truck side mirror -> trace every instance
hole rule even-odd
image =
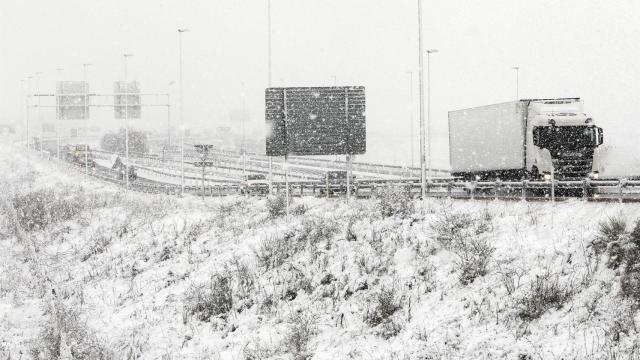
[[[603,129],[599,127],[597,129],[597,136],[598,134],[597,141],[597,145],[602,145],[603,143],[604,138],[603,135]]]
[[[539,146],[539,136],[540,132],[539,128],[536,127],[533,131],[533,143],[535,146]]]

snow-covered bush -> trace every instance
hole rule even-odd
[[[458,259],[454,264],[459,272],[459,280],[461,284],[466,285],[470,284],[478,277],[486,275],[488,271],[488,265],[495,251],[494,247],[490,245],[486,237],[475,236],[465,239],[461,239],[455,246],[453,251],[457,255]]]
[[[625,219],[619,216],[613,216],[599,223],[598,233],[592,242],[591,245],[596,254],[599,255],[607,251],[611,246],[615,247],[619,246],[620,242],[627,236],[627,224]],[[618,267],[614,264],[618,261],[614,259],[612,263],[612,267]]]
[[[377,207],[383,217],[389,217],[393,216],[408,217],[414,210],[414,205],[412,196],[409,188],[400,186],[390,186],[376,189],[374,196],[377,200]]]
[[[566,302],[570,300],[574,292],[572,285],[569,283],[563,283],[560,279],[559,275],[548,271],[541,275],[538,275],[530,282],[528,291],[521,297],[517,301],[518,310],[517,315],[522,321],[531,321],[539,318],[547,311],[552,308],[560,309]]]
[[[385,322],[397,311],[401,308],[396,291],[394,287],[383,287],[378,293],[375,299],[374,308],[370,311],[368,310],[363,320],[371,327],[375,327]]]
[[[94,333],[80,320],[79,313],[71,309],[64,308],[59,302],[56,307],[55,314],[50,314],[49,320],[44,324],[37,338],[31,342],[30,353],[33,359],[57,359],[92,360],[112,359],[113,355]]]
[[[291,211],[292,215],[298,216],[306,214],[308,210],[308,206],[304,204],[297,204]]]
[[[289,330],[284,340],[284,346],[286,351],[291,354],[295,360],[311,359],[312,354],[309,347],[309,343],[312,337],[317,332],[315,317],[311,314],[305,313],[301,312],[295,312],[291,317]]]
[[[334,235],[340,231],[340,227],[338,223],[329,218],[323,217],[305,217],[302,223],[302,228],[298,233],[297,240],[303,244],[314,245],[324,241],[330,241]]]
[[[459,279],[462,284],[466,285],[472,282],[478,277],[486,275],[488,271],[488,266],[494,252],[495,248],[490,244],[486,234],[491,228],[491,217],[486,213],[479,216],[470,213],[443,211],[431,225],[431,229],[435,234],[435,238],[441,243],[443,247],[455,253],[458,259],[454,265],[459,272]]]
[[[636,221],[634,228],[627,238],[627,241],[622,246],[625,265],[624,272],[621,278],[621,291],[624,296],[632,299],[640,305],[640,219]]]
[[[286,206],[287,208],[286,199],[286,193],[279,193],[276,195],[267,197],[266,203],[269,214],[272,218],[275,218],[286,215]],[[291,204],[291,200],[290,198],[289,204]]]
[[[297,242],[295,238],[296,234],[292,231],[288,231],[281,235],[272,235],[261,241],[256,249],[254,249],[254,253],[261,268],[268,270],[278,267],[285,263],[290,257],[298,251]]]
[[[29,231],[40,230],[51,224],[61,221],[69,220],[84,210],[85,204],[82,194],[78,194],[68,190],[57,192],[52,189],[43,189],[16,196],[12,202],[17,215],[17,220],[19,224],[24,230]]]
[[[184,302],[184,311],[187,316],[194,316],[201,321],[208,321],[213,317],[219,317],[225,319],[227,314],[232,308],[233,304],[231,286],[231,277],[227,274],[213,274],[208,282],[201,284],[194,284],[190,286],[185,295]]]
[[[480,235],[491,230],[491,217],[486,213],[480,216],[471,213],[461,212],[455,212],[444,210],[438,216],[430,225],[431,229],[434,233],[436,239],[446,248],[456,247],[458,243],[467,238]]]

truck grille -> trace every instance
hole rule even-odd
[[[592,159],[559,159],[556,161],[554,161],[554,165],[555,177],[558,179],[583,179],[587,177],[592,170]]]

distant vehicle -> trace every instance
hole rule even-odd
[[[583,104],[579,98],[521,100],[449,112],[449,130],[450,160],[452,175],[466,179],[491,180],[499,179],[506,180],[550,180],[552,171],[556,180],[567,180],[593,178],[598,178],[598,159],[596,150],[603,142],[603,130],[595,125],[593,118],[583,112]]]
[[[89,146],[85,144],[80,144],[76,145],[67,145],[63,147],[64,159],[67,161],[85,166],[87,165],[93,168],[96,166],[91,150]]]
[[[322,179],[322,183],[319,190],[321,195],[326,195],[328,191],[328,195],[339,194],[347,194],[347,171],[341,170],[333,170],[331,171],[327,171]],[[355,188],[356,184],[356,178],[352,175],[349,182],[352,192]]]
[[[267,194],[269,191],[269,183],[264,174],[251,174],[245,176],[241,185],[240,190],[241,194],[251,194],[255,193],[262,194]]]
[[[111,169],[116,171],[118,175],[118,180],[125,181],[125,171],[128,172],[129,181],[133,181],[137,179],[137,171],[134,166],[130,166],[127,168],[118,155],[114,155],[113,159],[110,161],[112,162]]]

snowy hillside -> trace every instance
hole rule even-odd
[[[640,356],[638,294],[640,263],[634,262],[634,235],[613,226],[625,222],[627,231],[633,230],[640,208],[639,204],[587,203],[576,200],[562,203],[430,200],[424,203],[407,200],[401,191],[391,189],[374,199],[347,202],[308,197],[293,199],[293,215],[287,220],[277,199],[234,197],[207,199],[126,193],[113,185],[95,181],[32,156],[31,163],[11,145],[0,145],[0,185],[4,190],[0,198],[0,359],[311,359],[622,359]],[[599,223],[612,225],[616,230],[602,233]]]

